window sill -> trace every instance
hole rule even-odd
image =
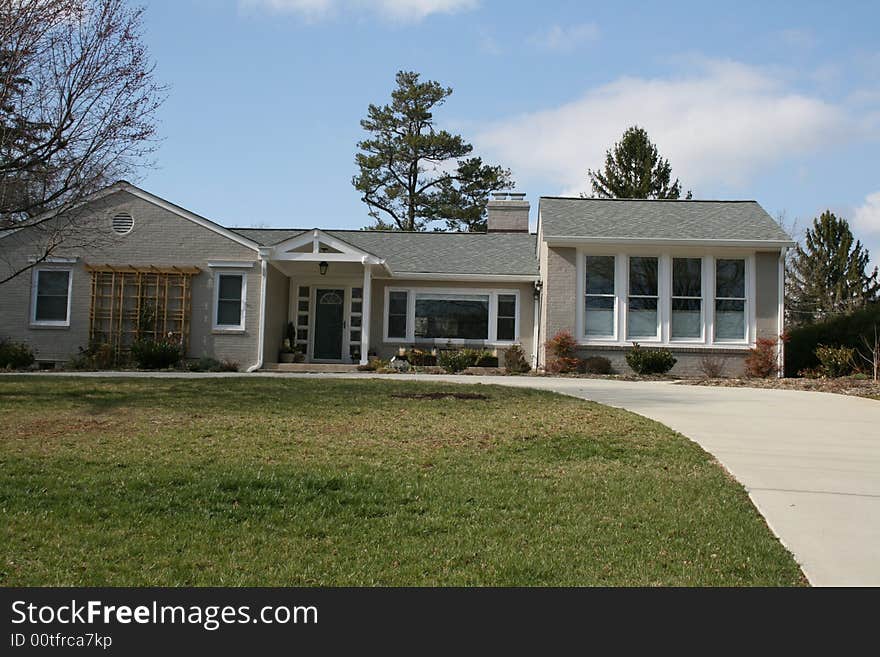
[[[70,323],[50,323],[32,322],[28,325],[30,329],[35,329],[39,330],[43,329],[56,330],[62,329],[60,330],[70,329]]]
[[[212,334],[219,335],[242,335],[246,334],[246,329],[242,328],[220,328],[216,327],[212,329]]]

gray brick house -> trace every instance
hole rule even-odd
[[[87,217],[80,230],[101,237],[78,246],[64,243],[45,261],[35,262],[45,231],[13,230],[0,238],[0,261],[14,267],[33,264],[29,270],[0,287],[0,337],[29,343],[44,363],[62,363],[90,343],[110,341],[123,349],[148,311],[155,333],[182,339],[188,356],[236,360],[244,370],[276,365],[288,324],[292,324],[296,342],[308,363],[359,364],[373,355],[389,358],[402,346],[478,346],[498,351],[518,342],[538,367],[547,360],[542,343],[559,330],[572,331],[584,355],[605,354],[624,372],[623,353],[633,342],[670,348],[679,360],[675,372],[692,372],[703,354],[724,355],[733,374],[757,337],[775,337],[782,331],[784,255],[793,242],[754,201],[644,201],[541,197],[539,204],[537,234],[529,234],[529,204],[522,194],[497,194],[488,204],[488,233],[410,233],[309,228],[267,229],[224,227],[123,181],[96,194],[79,210]]]

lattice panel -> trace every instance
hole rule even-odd
[[[191,310],[191,278],[201,270],[193,267],[116,267],[106,265],[86,267],[92,273],[90,324],[90,344],[109,344],[117,354],[127,351],[136,339],[167,339],[180,342],[185,350],[188,345]]]

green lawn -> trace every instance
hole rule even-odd
[[[549,393],[497,387],[366,380],[235,378],[191,380],[0,377],[0,585],[801,585],[805,580],[789,553],[774,538],[742,489],[699,447],[661,425],[626,412]],[[437,392],[480,392],[488,399],[411,399],[394,395]]]

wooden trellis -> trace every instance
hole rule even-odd
[[[117,355],[128,350],[135,339],[171,340],[179,342],[185,350],[189,340],[191,307],[191,278],[201,271],[195,267],[178,267],[86,265],[87,271],[91,272],[90,342],[94,345],[109,345]]]

